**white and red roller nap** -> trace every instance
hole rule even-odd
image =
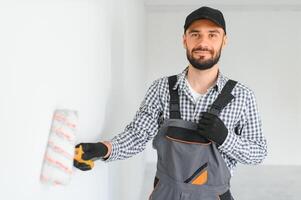
[[[53,185],[65,185],[69,183],[73,172],[73,164],[74,150],[78,120],[78,116],[76,111],[70,110],[56,110],[53,115],[53,118],[51,128],[49,135],[48,142],[45,154],[40,178],[41,182]]]

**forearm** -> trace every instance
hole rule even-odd
[[[262,137],[259,139],[254,140],[246,138],[236,134],[233,132],[229,132],[229,133],[226,139],[223,144],[219,147],[219,149],[230,157],[234,159],[243,164],[258,164],[262,162],[267,155],[267,146],[266,141],[264,137]]]
[[[141,131],[130,129],[129,125],[124,132],[119,134],[116,136],[109,142],[111,146],[110,152],[108,152],[107,156],[105,156],[103,160],[107,162],[119,160],[123,160],[131,157],[141,152],[145,149],[147,142],[153,138],[156,132],[156,128],[153,129],[153,131],[146,131],[143,129],[139,130]]]

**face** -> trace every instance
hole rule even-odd
[[[212,67],[217,63],[219,59],[221,54],[221,50],[225,47],[227,39],[223,29],[211,21],[206,19],[202,19],[196,21],[192,23],[186,31],[183,36],[183,44],[186,51],[187,58],[192,66],[200,70],[208,69]]]

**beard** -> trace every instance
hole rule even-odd
[[[218,63],[219,59],[220,59],[222,46],[221,46],[219,50],[218,50],[216,55],[211,57],[211,58],[205,60],[201,58],[197,58],[193,57],[192,53],[195,51],[207,51],[211,53],[212,56],[214,53],[214,51],[207,48],[203,48],[201,47],[193,49],[192,48],[191,54],[187,48],[186,50],[186,54],[187,58],[191,65],[197,69],[201,70],[205,70],[211,68],[216,64]]]

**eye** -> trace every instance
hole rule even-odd
[[[200,35],[197,33],[191,33],[191,37],[198,37]]]
[[[218,36],[216,34],[212,33],[210,33],[209,36],[209,38],[216,38]]]

